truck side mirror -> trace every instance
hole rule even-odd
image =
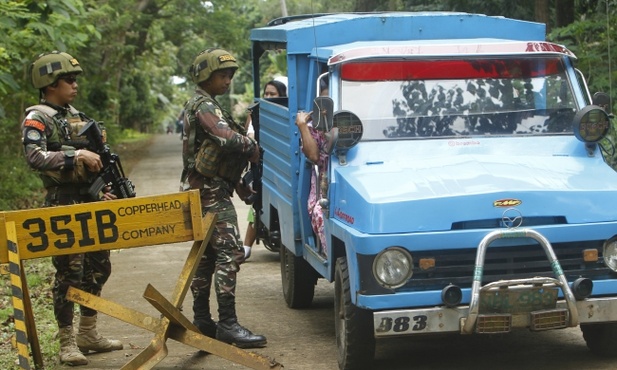
[[[336,148],[339,159],[339,161],[342,165],[346,164],[346,159],[345,155],[348,150],[356,145],[361,139],[363,132],[363,128],[362,123],[358,116],[349,111],[337,111],[333,117],[333,128],[335,128],[337,137],[336,144]]]
[[[320,96],[315,98],[313,102],[313,127],[317,130],[325,132],[329,132],[333,126],[333,100],[329,97],[324,96]]]
[[[592,101],[593,99],[592,104],[600,107],[604,109],[607,113],[611,114],[611,101],[610,97],[607,93],[601,92],[596,92],[593,96]]]

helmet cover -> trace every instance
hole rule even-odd
[[[189,73],[194,83],[198,84],[208,79],[214,71],[218,70],[231,68],[235,70],[239,67],[235,58],[228,52],[222,49],[216,48],[210,48],[212,49],[207,49],[198,54],[193,63],[189,69]]]
[[[56,82],[60,76],[68,74],[78,74],[83,72],[78,61],[67,53],[58,51],[52,51],[52,52],[40,54],[30,67],[31,81],[33,86],[38,89],[48,86]]]

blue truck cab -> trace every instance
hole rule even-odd
[[[610,116],[594,102],[581,73],[574,67],[575,55],[564,46],[546,41],[544,24],[475,14],[442,12],[412,13],[336,14],[283,18],[251,31],[255,100],[254,119],[260,145],[264,148],[259,198],[257,202],[259,239],[280,252],[283,293],[289,308],[310,306],[318,278],[334,282],[336,334],[340,369],[361,369],[372,361],[378,338],[443,333],[466,335],[502,333],[517,329],[540,331],[579,326],[590,350],[601,355],[615,355],[617,332],[617,173],[606,163],[600,143],[609,130]],[[338,141],[330,154],[319,200],[324,212],[326,244],[322,246],[312,228],[307,206],[311,174],[316,168],[302,153],[300,135],[294,121],[299,110],[312,111],[316,101],[332,108],[331,117],[324,115],[323,130]],[[286,50],[288,98],[260,99],[263,86],[262,65],[268,52]],[[329,98],[317,98],[323,79],[329,83]]]

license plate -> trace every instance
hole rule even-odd
[[[555,308],[558,296],[558,288],[534,287],[527,287],[523,288],[517,287],[515,288],[503,288],[485,291],[482,291],[480,295],[480,305],[479,309],[480,313],[508,313],[513,314],[522,313],[526,313],[539,310]]]

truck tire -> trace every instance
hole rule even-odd
[[[281,246],[280,251],[281,276],[282,280],[284,298],[288,306],[295,309],[306,308],[310,306],[314,297],[315,287],[317,280],[317,274],[311,266],[301,257],[294,256],[285,246]]]
[[[617,323],[605,323],[601,324],[582,324],[581,329],[588,348],[595,354],[606,357],[617,357]]]
[[[373,324],[373,320],[371,312],[357,307],[351,303],[351,293],[348,268],[345,256],[337,259],[335,273],[335,300],[334,304],[335,316],[335,324],[339,369],[344,370],[370,369],[374,358],[376,342],[374,337]]]

